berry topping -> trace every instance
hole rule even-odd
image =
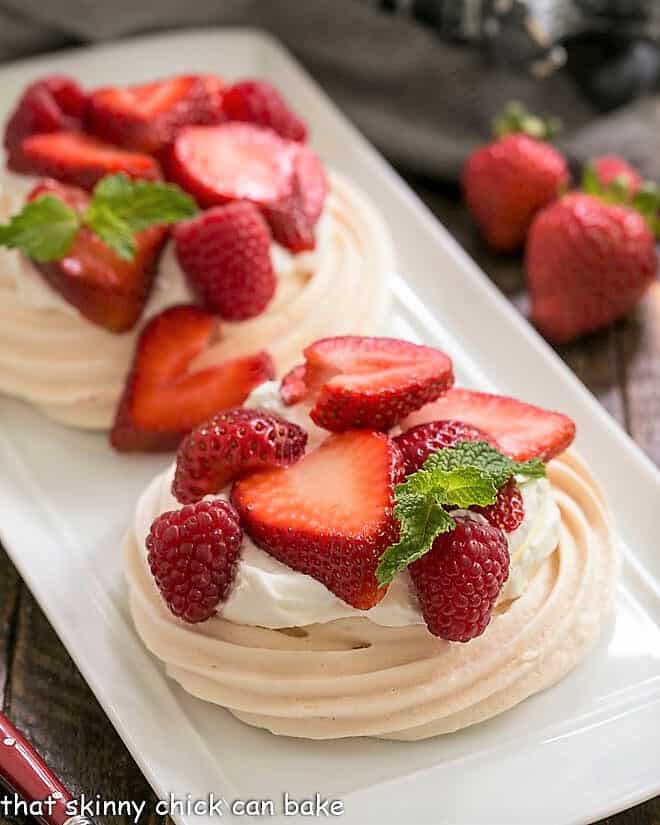
[[[648,287],[655,281],[658,263],[654,236],[644,217],[632,207],[610,203],[588,194],[574,193],[561,198],[541,212],[533,222],[528,238],[525,258],[532,319],[543,335],[555,343],[562,343],[602,328],[624,316],[639,300]]]
[[[205,208],[237,200],[248,200],[262,210],[276,241],[295,252],[314,248],[314,226],[320,216],[327,192],[327,180],[321,162],[309,147],[283,139],[269,129],[259,128],[246,123],[230,122],[218,126],[185,128],[180,132],[173,145],[168,166],[169,176],[197,198]]]
[[[509,575],[509,556],[507,539],[501,530],[489,524],[483,524],[468,517],[457,516],[455,529],[441,535],[434,541],[433,548],[410,566],[410,572],[426,624],[431,633],[449,641],[466,642],[482,634],[490,621],[492,612],[502,587]]]
[[[208,77],[196,75],[182,75],[141,85],[128,87],[109,87],[96,90],[91,94],[87,122],[89,131],[105,141],[140,152],[155,153],[173,141],[177,133],[182,127],[195,124],[209,124],[219,122],[223,117],[217,90]]]
[[[471,509],[485,517],[492,525],[498,527],[506,533],[511,533],[521,525],[524,518],[524,505],[522,495],[519,488],[514,479],[510,479],[504,486],[499,489],[496,502],[487,506],[472,506]]]
[[[167,236],[167,229],[160,226],[149,227],[131,237],[134,246],[132,259],[122,257],[87,226],[77,227],[74,221],[70,248],[58,259],[33,261],[43,278],[88,320],[113,332],[121,332],[132,328],[140,316],[154,280],[158,259]],[[35,201],[45,195],[50,195],[73,209],[78,216],[87,211],[91,198],[84,190],[64,185],[53,180],[47,180],[36,187],[29,195],[29,201]],[[46,229],[39,232],[41,243],[46,239]]]
[[[412,414],[402,424],[404,429],[439,419],[455,419],[479,428],[496,440],[501,450],[510,457],[519,461],[536,458],[548,461],[569,447],[575,436],[575,424],[569,417],[557,412],[552,412],[512,398],[459,388],[452,388],[443,397]]]
[[[534,214],[555,198],[568,183],[569,175],[566,161],[556,149],[546,143],[523,134],[510,134],[472,153],[467,160],[463,174],[463,185],[466,202],[488,244],[498,251],[513,251],[522,245]]]
[[[256,80],[243,80],[228,88],[223,97],[223,108],[228,119],[248,122],[258,126],[270,128],[284,138],[296,141],[304,141],[306,137],[306,127],[303,121],[291,110],[278,90],[268,82]]]
[[[277,282],[270,254],[270,233],[264,218],[256,207],[247,201],[239,201],[207,210],[190,220],[177,225],[174,236],[177,258],[192,287],[206,307],[226,320],[237,321],[249,319],[262,313],[275,293]]]
[[[452,447],[461,442],[470,441],[484,441],[495,447],[499,446],[493,438],[475,426],[457,420],[441,420],[419,425],[408,430],[395,438],[403,457],[406,475],[413,473],[420,469],[430,454],[442,449]]]
[[[299,460],[304,453],[308,434],[298,426],[264,410],[237,408],[216,415],[211,420],[200,425],[185,437],[178,450],[175,475],[172,488],[173,495],[182,503],[186,504],[194,502],[209,494],[220,492],[229,482],[249,471],[271,467],[287,466]]]
[[[9,159],[10,168],[18,172],[53,178],[86,189],[91,189],[104,176],[122,172],[131,178],[161,179],[160,166],[151,156],[119,149],[88,136],[71,132],[56,132],[49,134],[38,134],[30,136],[22,141],[19,153]]]
[[[453,374],[451,360],[441,351],[397,339],[353,336],[342,336],[318,340],[303,351],[306,359],[304,370],[297,368],[285,377],[284,386],[285,403],[292,403],[291,399],[316,398],[310,416],[317,425],[332,431],[363,428],[368,429],[389,430],[412,411],[437,398],[453,384]],[[307,390],[303,397],[301,384],[303,380]]]
[[[218,126],[194,126],[181,129],[173,144],[169,167],[169,176],[197,199],[202,206],[209,207],[235,200],[248,200],[260,207],[276,204],[290,194],[298,145],[284,140],[271,131],[242,123],[226,123]]]
[[[184,436],[195,427],[222,410],[239,406],[256,386],[273,377],[274,371],[271,357],[265,351],[194,369],[195,359],[203,354],[214,341],[215,317],[196,306],[182,305],[168,308],[155,317],[145,326],[137,343],[134,359],[116,415],[111,435],[111,444],[120,451],[165,450],[176,448]]]
[[[242,541],[242,532],[236,512],[227,501],[219,500],[186,506],[179,510],[166,512],[156,518],[146,539],[149,565],[156,584],[171,612],[188,623],[199,623],[211,618],[226,599],[234,579]]]
[[[14,168],[13,154],[19,152],[22,141],[30,135],[62,131],[80,131],[87,104],[87,96],[73,79],[60,75],[54,75],[36,81],[27,87],[6,124],[4,139],[4,145],[10,156],[9,167]]]
[[[353,607],[366,610],[374,606],[386,592],[377,585],[375,572],[381,553],[397,537],[397,526],[392,514],[393,490],[402,473],[400,453],[389,436],[371,431],[353,431],[330,437],[316,450],[309,453],[290,467],[258,471],[237,481],[232,492],[232,500],[238,511],[244,528],[256,544],[291,568],[311,576]]]
[[[306,364],[299,364],[291,369],[282,379],[280,389],[280,396],[285,406],[290,406],[300,402],[307,397],[309,390],[305,382],[306,368]]]

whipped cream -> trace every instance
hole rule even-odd
[[[86,429],[109,429],[134,351],[136,340],[146,320],[171,305],[191,301],[191,295],[170,241],[164,250],[155,284],[139,324],[128,332],[116,335],[88,321],[44,281],[36,268],[17,251],[0,248],[0,390],[38,404],[49,417]],[[280,375],[300,359],[300,351],[313,339],[349,333],[369,335],[379,333],[389,302],[389,277],[395,268],[390,238],[377,211],[362,193],[336,173],[329,174],[330,191],[317,230],[316,250],[294,255],[273,244],[272,253],[278,284],[276,294],[263,314],[246,322],[221,322],[219,339],[190,366],[194,370],[262,349],[268,349]],[[0,179],[0,221],[19,210],[35,180],[7,173]]]
[[[228,599],[221,609],[223,619],[237,624],[270,628],[299,627],[353,617],[366,617],[376,624],[388,627],[399,627],[424,623],[408,573],[404,571],[395,578],[382,601],[368,611],[357,610],[340,599],[316,579],[292,569],[272,557],[253,543],[248,535],[244,533],[241,555],[235,580]],[[526,512],[522,524],[508,536],[511,564],[509,578],[500,596],[500,602],[509,601],[519,596],[543,560],[553,552],[559,540],[560,517],[548,479],[526,479],[519,482]],[[329,434],[314,425],[309,416],[309,406],[300,403],[286,408],[281,402],[278,382],[266,382],[254,391],[244,406],[267,409],[303,427],[309,434],[308,449],[315,449]],[[135,535],[138,546],[142,548],[146,565],[145,540],[155,514],[180,507],[170,491],[174,470],[173,466],[154,481],[143,496],[136,513]],[[229,490],[220,495],[208,497],[227,499]]]

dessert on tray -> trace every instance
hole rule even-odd
[[[561,679],[593,648],[612,606],[618,556],[604,498],[588,468],[571,447],[576,427],[568,417],[507,397],[454,387],[451,360],[440,351],[396,339],[342,336],[315,341],[304,350],[304,359],[279,382],[269,381],[254,389],[245,404],[214,415],[182,439],[174,465],[153,480],[140,498],[123,546],[132,617],[144,644],[165,663],[168,674],[193,695],[226,708],[239,719],[278,734],[321,739],[361,736],[414,740],[454,731],[498,714]]]
[[[386,308],[393,257],[389,237],[375,208],[349,180],[325,167],[306,142],[307,129],[276,89],[262,81],[243,81],[228,85],[212,75],[186,75],[133,87],[84,91],[72,78],[53,76],[37,80],[25,90],[5,127],[6,171],[0,181],[0,329],[0,391],[29,400],[55,419],[88,429],[111,429],[139,335],[147,322],[172,305],[196,304],[214,318],[206,345],[187,367],[193,372],[269,351],[275,373],[284,374],[309,339],[351,331],[377,333]]]

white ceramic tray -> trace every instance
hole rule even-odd
[[[310,122],[315,146],[326,161],[352,178],[379,204],[394,237],[401,277],[396,282],[390,333],[440,346],[453,357],[460,381],[482,388],[492,388],[565,411],[578,422],[578,445],[607,490],[624,542],[624,565],[615,618],[595,653],[560,684],[494,720],[457,734],[415,744],[356,739],[323,743],[281,738],[244,726],[222,710],[184,695],[140,644],[132,628],[119,564],[119,542],[139,491],[168,458],[113,455],[103,437],[65,430],[19,402],[0,399],[0,534],[15,563],[158,795],[205,799],[211,791],[228,799],[280,799],[285,791],[297,799],[319,793],[344,800],[346,823],[451,823],[455,825],[563,824],[588,822],[660,793],[660,478],[656,470],[533,330],[526,324],[402,182],[277,43],[262,34],[243,30],[209,30],[123,42],[29,61],[0,69],[0,120],[29,79],[55,70],[76,75],[87,85],[145,80],[181,71],[215,71],[229,77],[264,76],[282,87]],[[212,819],[181,816],[179,825],[200,825]]]

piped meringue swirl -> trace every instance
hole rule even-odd
[[[156,283],[140,324],[128,333],[115,335],[88,321],[46,285],[31,263],[14,250],[0,249],[0,391],[33,402],[52,418],[84,429],[109,429],[134,351],[136,339],[144,322],[167,306],[192,300],[170,243],[163,254]],[[219,340],[190,366],[195,369],[261,349],[270,351],[280,375],[299,359],[302,348],[313,339],[346,333],[373,334],[379,332],[389,301],[389,278],[395,267],[390,237],[376,209],[362,193],[340,175],[330,174],[330,191],[317,232],[317,250],[293,256],[273,244],[274,263],[278,276],[278,291],[266,311],[257,318],[241,323],[221,323]],[[8,176],[0,193],[0,219],[19,209],[30,180]]]
[[[486,633],[464,645],[448,643],[431,636],[423,625],[383,626],[365,617],[343,618],[302,627],[270,629],[227,621],[220,615],[198,626],[189,626],[170,615],[151,579],[134,529],[126,535],[124,550],[132,616],[144,644],[166,664],[168,674],[193,695],[225,707],[241,720],[277,734],[318,739],[366,736],[411,740],[452,732],[498,714],[562,678],[591,650],[612,607],[618,564],[617,546],[602,493],[583,461],[571,449],[548,465],[548,474],[561,515],[560,537],[556,550],[541,560],[519,597],[500,603]],[[156,503],[152,501],[153,518],[159,513]]]

